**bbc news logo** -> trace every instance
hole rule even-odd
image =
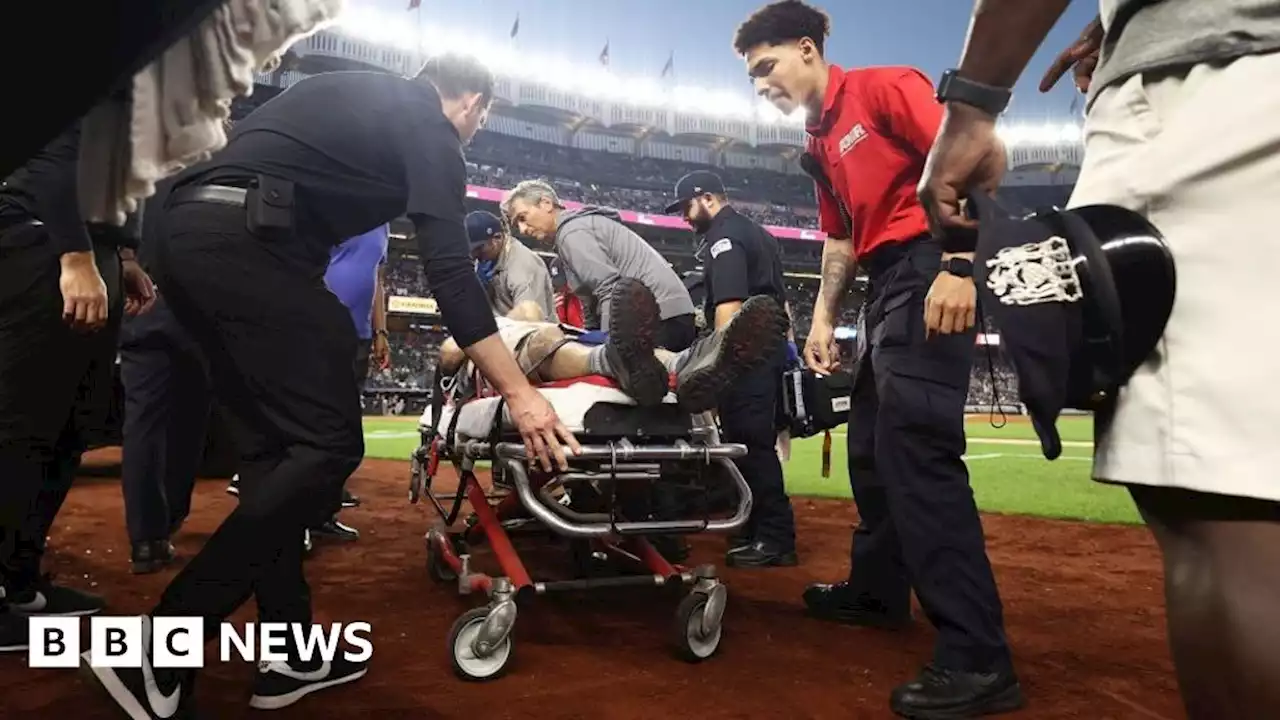
[[[365,662],[372,656],[371,625],[365,621],[346,624],[248,623],[241,628],[229,623],[221,623],[218,636],[218,657],[224,663],[235,657],[248,662],[262,661],[281,662],[288,660],[287,649],[295,646],[302,661],[333,661],[340,655],[350,662]],[[200,668],[205,666],[206,643],[204,620],[199,617],[155,617],[150,619],[151,629],[150,666],[157,668]],[[95,616],[90,619],[88,645],[90,665],[98,667],[142,667],[145,638],[142,617]],[[32,668],[74,668],[80,665],[83,648],[80,617],[30,617],[28,663]]]

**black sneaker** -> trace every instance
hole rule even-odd
[[[893,712],[903,717],[919,720],[937,720],[974,717],[1011,712],[1022,708],[1025,702],[1018,678],[1011,670],[987,673],[975,673],[950,670],[930,664],[925,667],[917,678],[892,690],[889,706]]]
[[[788,321],[784,308],[769,296],[753,296],[747,300],[726,326],[698,340],[688,351],[677,373],[676,394],[682,409],[690,413],[699,413],[717,407],[721,393],[744,373],[758,367],[779,351],[780,344],[784,341]]]
[[[342,502],[341,504],[343,509],[357,507],[361,504],[361,500],[356,496],[344,488]]]
[[[4,608],[0,608],[0,652],[16,652],[28,650],[29,630],[29,617],[14,613]]]
[[[658,331],[661,321],[659,306],[652,292],[642,283],[633,279],[625,278],[618,281],[613,290],[610,308],[609,336],[604,349],[619,386],[641,406],[653,406],[661,404],[668,392],[670,376],[665,367],[654,355]]]
[[[260,662],[250,706],[256,709],[270,710],[279,709],[292,705],[310,693],[355,681],[367,673],[367,663],[359,663],[339,658],[331,662],[312,663],[314,670],[299,670],[287,663],[277,662]]]
[[[359,531],[338,521],[336,517],[334,517],[321,525],[311,529],[312,535],[316,537],[335,539],[345,541],[353,541],[358,539],[360,535]]]
[[[798,556],[794,548],[789,550],[764,541],[757,541],[744,548],[731,549],[726,555],[726,566],[740,568],[791,567],[798,565]]]
[[[130,569],[132,574],[149,574],[154,573],[164,568],[176,560],[176,554],[174,546],[167,540],[145,541],[132,544]]]
[[[180,672],[152,669],[148,643],[144,643],[142,667],[95,667],[90,664],[91,652],[86,650],[81,656],[81,669],[99,685],[126,716],[134,720],[189,720],[195,717],[194,675],[190,671]],[[149,618],[144,618],[144,631],[149,635],[150,629]]]
[[[22,615],[51,616],[83,616],[96,614],[105,608],[105,600],[101,597],[91,593],[55,584],[50,575],[44,575],[31,587],[19,589],[10,588],[6,590],[7,601],[12,611]]]
[[[732,554],[750,548],[754,543],[754,539],[752,534],[746,532],[743,532],[730,536],[727,541],[728,547],[727,554]]]
[[[833,584],[811,584],[804,590],[803,597],[807,615],[816,619],[858,626],[892,630],[903,629],[912,623],[911,608],[903,610],[890,609],[881,602],[856,594],[851,586],[846,581]]]

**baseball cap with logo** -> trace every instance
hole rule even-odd
[[[548,272],[552,281],[553,290],[557,292],[567,289],[568,285],[567,275],[564,271],[563,264],[559,257],[552,257],[548,263]]]
[[[726,195],[726,190],[722,180],[716,173],[709,171],[694,171],[680,178],[675,186],[675,200],[665,208],[665,214],[671,214],[680,212],[688,202],[703,194],[709,193],[719,195]]]
[[[499,217],[487,211],[477,210],[468,214],[465,219],[465,225],[469,240],[470,248],[473,252],[481,246],[487,243],[493,238],[503,235],[503,222]]]
[[[1064,408],[1099,412],[1099,422],[1105,423],[1116,397],[1137,369],[1155,354],[1172,309],[1176,288],[1176,273],[1172,255],[1158,230],[1139,215],[1118,206],[1096,205],[1016,217],[991,197],[975,194],[969,198],[970,211],[980,224],[973,271],[981,309],[993,319],[1003,354],[1010,360],[1017,375],[1019,395],[1028,412],[1046,458],[1057,459],[1063,447],[1055,424]]]

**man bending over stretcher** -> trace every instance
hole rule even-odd
[[[749,298],[727,325],[705,336],[678,354],[655,346],[661,319],[658,303],[650,290],[637,280],[623,279],[616,284],[611,299],[610,325],[607,343],[594,347],[570,339],[556,322],[527,322],[497,318],[501,338],[533,383],[572,379],[595,374],[611,378],[641,406],[660,404],[667,394],[670,374],[676,374],[676,397],[682,409],[693,414],[715,408],[718,394],[744,372],[756,368],[781,343],[789,324],[785,311],[774,299],[763,295]],[[451,337],[443,342],[440,352],[441,371],[467,382],[472,374],[471,364]]]

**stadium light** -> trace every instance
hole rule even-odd
[[[666,90],[658,80],[647,78],[621,78],[602,67],[572,62],[562,57],[542,55],[531,57],[529,53],[499,44],[476,41],[470,34],[451,32],[434,24],[419,24],[397,21],[386,12],[363,7],[348,7],[334,29],[353,38],[407,52],[455,52],[475,57],[499,75],[540,83],[560,91],[634,106],[667,109],[729,119],[755,120],[772,124],[803,125],[804,111],[785,117],[766,102],[733,91],[681,85]]]
[[[1041,124],[1003,123],[997,127],[997,132],[1002,141],[1009,147],[1030,145],[1038,146],[1073,145],[1083,142],[1083,128],[1076,123],[1047,123]]]
[[[734,91],[682,85],[667,89],[654,78],[620,77],[598,64],[574,62],[566,58],[546,54],[533,56],[506,43],[476,41],[471,33],[454,32],[432,23],[418,24],[366,6],[347,7],[334,29],[355,39],[408,52],[455,52],[475,57],[499,75],[541,84],[562,92],[638,107],[672,110],[726,119],[754,121],[762,124],[803,127],[806,113],[802,108],[785,116],[764,99]],[[1050,123],[1032,124],[1001,122],[996,131],[1008,147],[1078,145],[1083,139],[1083,129],[1077,123]]]

